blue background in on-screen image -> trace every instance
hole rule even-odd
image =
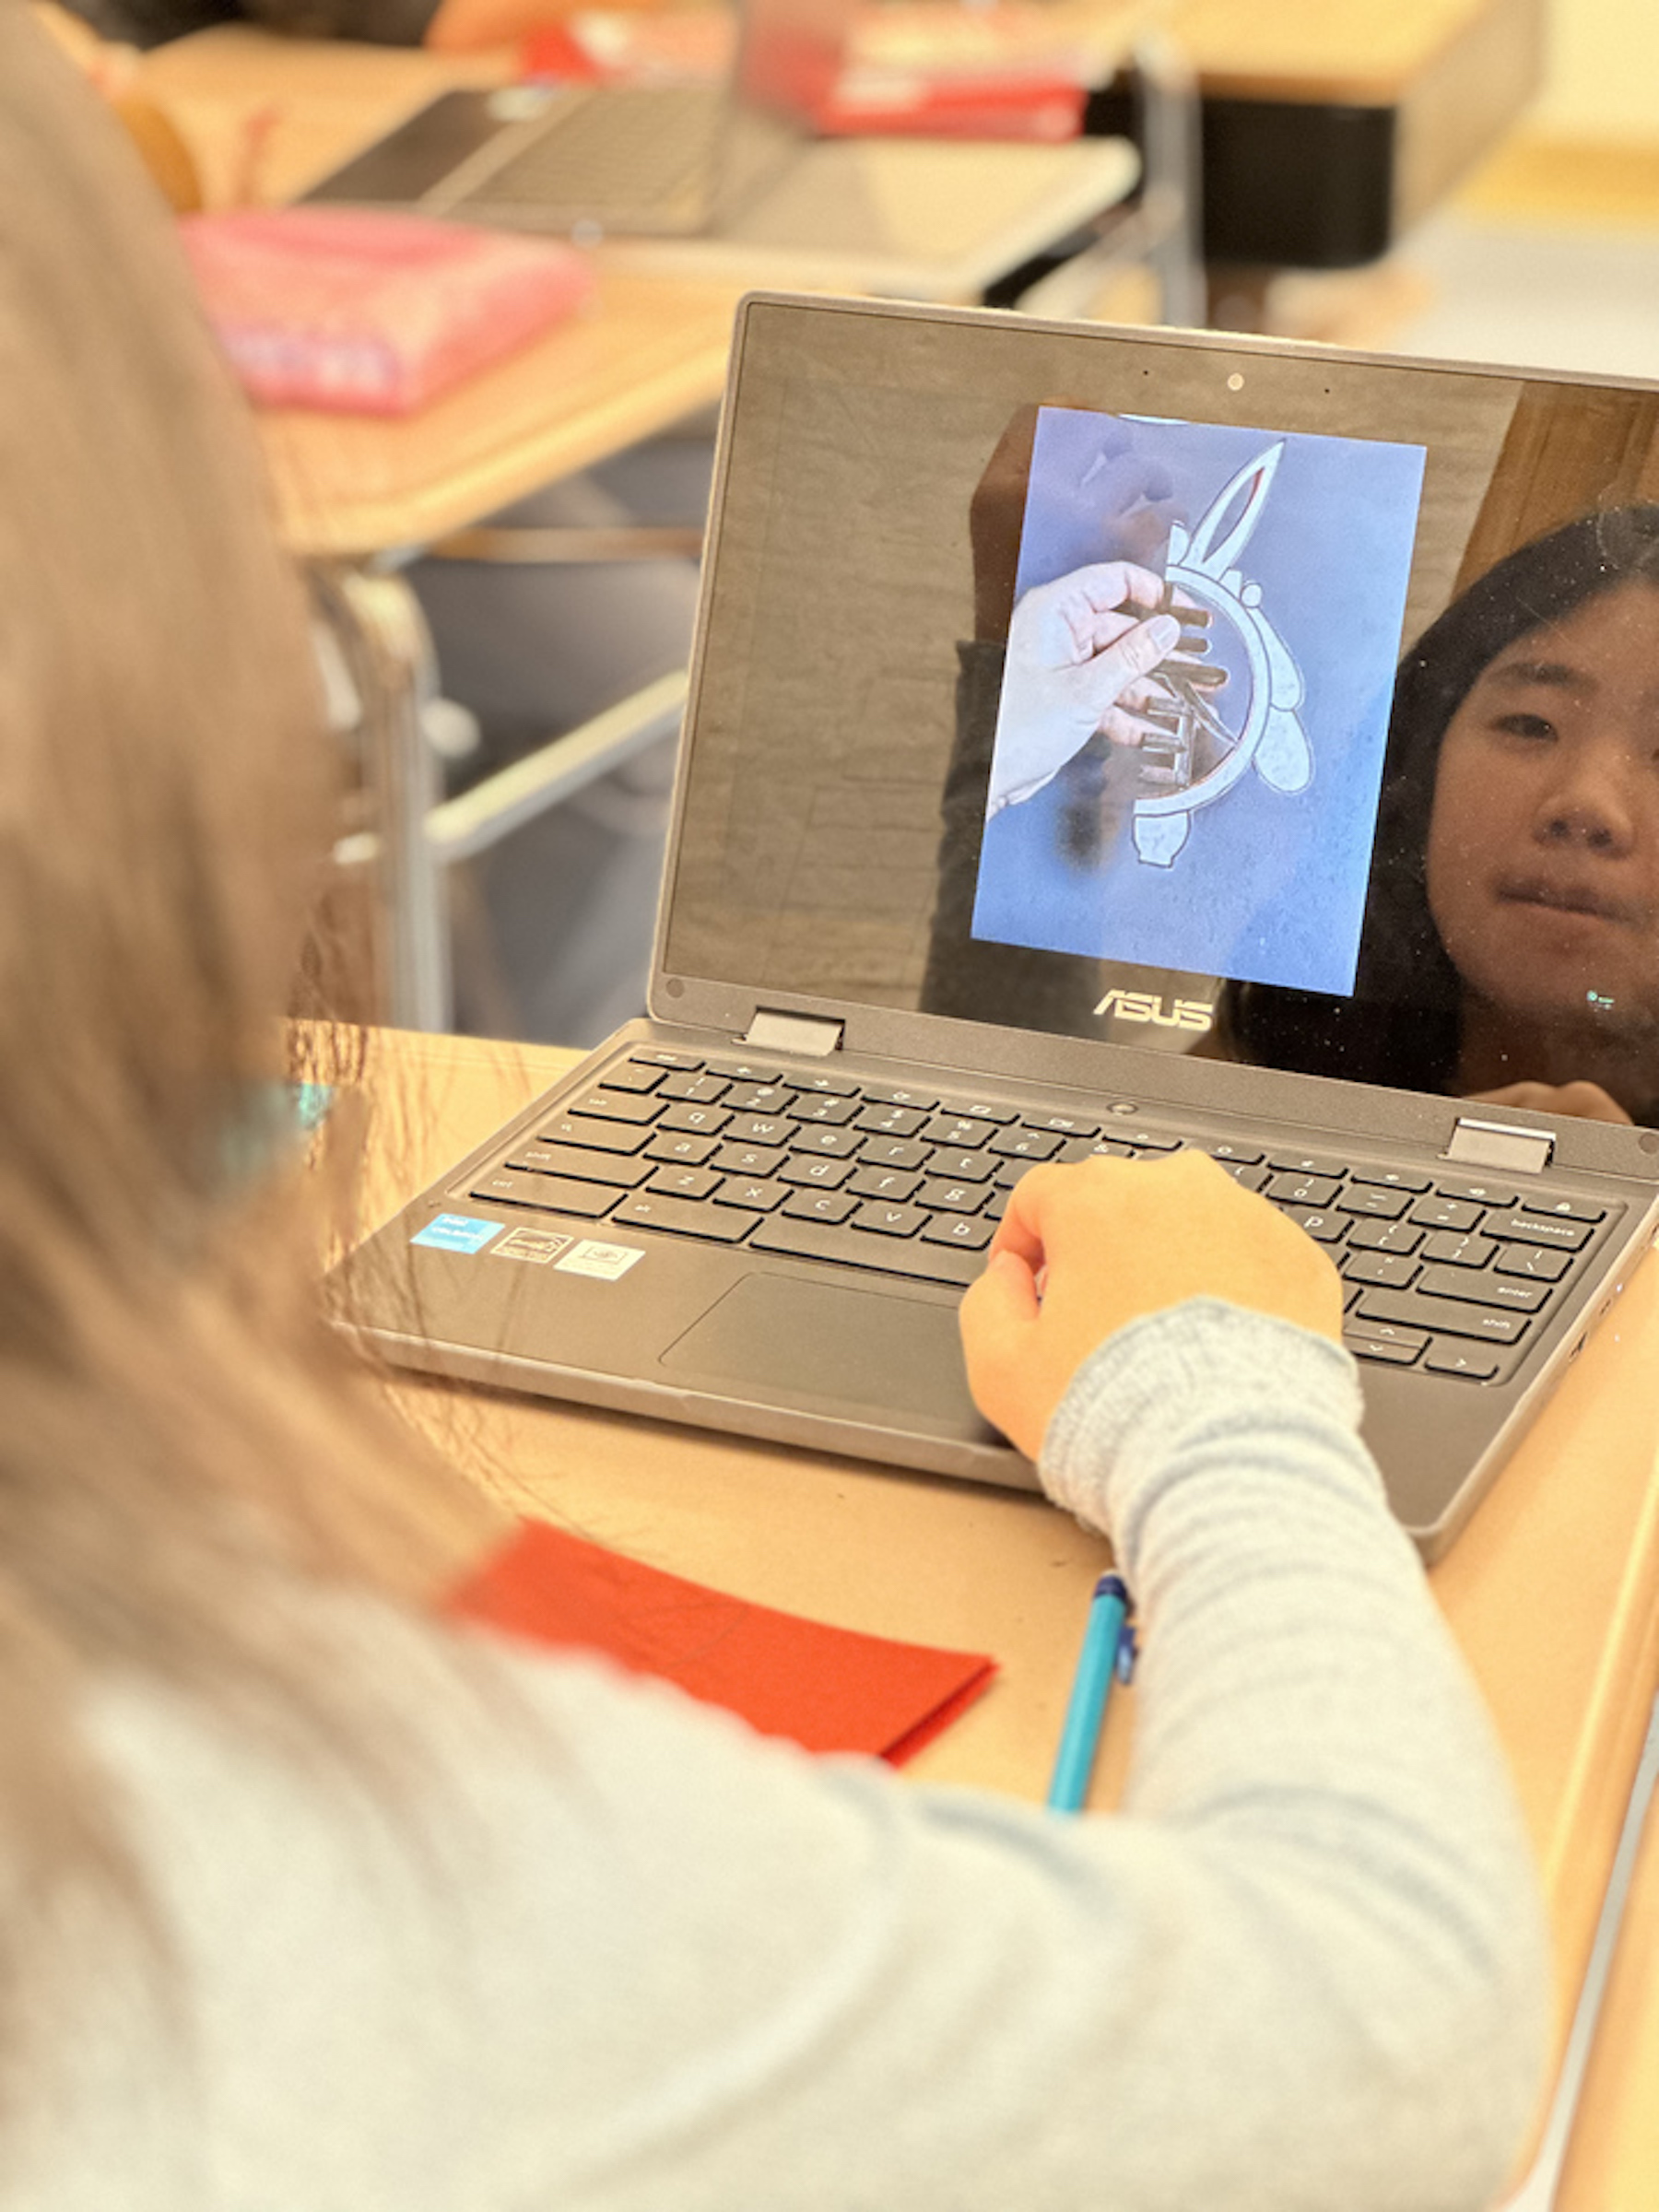
[[[1145,541],[1147,502],[1170,518],[1194,528],[1233,474],[1283,439],[1285,449],[1261,515],[1237,562],[1292,653],[1304,681],[1300,719],[1312,748],[1313,782],[1298,796],[1274,792],[1252,768],[1219,801],[1192,812],[1189,841],[1168,869],[1139,862],[1127,827],[1109,856],[1081,866],[1061,851],[1061,821],[1076,771],[1066,771],[1026,804],[1007,806],[985,825],[972,934],[996,942],[1335,994],[1353,988],[1388,717],[1425,457],[1419,446],[1232,427],[1123,418],[1071,408],[1039,410],[1015,595],[1090,561],[1123,556]],[[1222,693],[1223,718],[1237,728],[1239,716]]]

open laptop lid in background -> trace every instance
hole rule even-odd
[[[976,313],[757,297],[741,312],[714,524],[719,554],[706,595],[652,1010],[742,1033],[759,1008],[841,1021],[848,1044],[932,1060],[1299,1112],[1268,1070],[1336,1077],[1382,1093],[1347,1111],[1406,1133],[1440,1126],[1395,1091],[1440,1097],[1464,1088],[1459,1056],[1476,995],[1511,1046],[1510,1080],[1595,1080],[1637,1115],[1659,1094],[1659,859],[1621,852],[1614,893],[1606,853],[1582,839],[1536,854],[1480,849],[1477,822],[1446,823],[1438,918],[1425,880],[1448,695],[1585,588],[1640,662],[1659,593],[1641,580],[1659,472],[1659,391],[1644,385],[1393,360],[1230,338],[1053,326]],[[1199,661],[1228,676],[1224,687],[1189,686],[1200,743],[1131,751],[1097,738],[1040,790],[986,815],[1009,695],[1009,625],[1030,593],[1100,562],[1130,561],[1209,616]],[[1653,1174],[1640,1140],[1583,1122],[1565,1138],[1585,1159]],[[1501,738],[1524,760],[1551,750],[1535,684]],[[1428,631],[1426,652],[1391,715],[1394,661]],[[1508,571],[1432,629],[1515,548],[1550,540]],[[1519,765],[1476,778],[1476,793],[1513,784]]]

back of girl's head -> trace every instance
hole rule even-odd
[[[329,1745],[375,1767],[378,1716],[261,1594],[295,1568],[406,1584],[432,1567],[426,1532],[454,1541],[454,1490],[374,1402],[317,1319],[318,1231],[296,1173],[250,1172],[250,1156],[284,1059],[281,1017],[331,826],[332,772],[317,712],[302,596],[273,538],[252,436],[202,323],[165,213],[112,121],[12,0],[0,0],[0,1862],[38,1892],[90,1882],[134,1903],[135,1877],[102,1784],[75,1744],[77,1703],[114,1673],[229,1711],[297,1748]],[[0,2061],[7,2057],[21,1979],[49,1912],[0,1925]]]
[[[272,1017],[283,1001],[327,808],[302,619],[294,582],[274,549],[256,467],[152,193],[117,133],[17,6],[0,8],[0,1240],[49,1211],[97,1232],[139,1227],[162,1181],[174,1207],[208,1196],[227,1088],[276,1065]],[[0,1300],[13,1306],[18,1273],[0,1271]],[[0,1313],[0,1355],[14,1325]]]

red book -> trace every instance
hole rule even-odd
[[[604,1652],[630,1670],[667,1678],[700,1699],[736,1712],[763,1733],[787,1737],[813,1751],[863,1751],[899,1764],[909,1759],[988,1688],[996,1667],[986,1656],[920,1646],[831,1627],[739,1599],[648,1566],[539,1523],[529,1523],[451,1594],[445,1609],[539,1643]]]
[[[237,211],[184,218],[180,228],[208,318],[245,388],[261,404],[385,415],[407,415],[477,370],[529,341],[576,310],[593,293],[593,275],[583,256],[562,242],[524,238],[402,214],[320,206]]]

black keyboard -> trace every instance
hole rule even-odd
[[[478,184],[468,197],[483,204],[530,207],[572,206],[594,209],[650,212],[669,209],[688,185],[708,176],[724,115],[723,97],[710,87],[608,88],[552,120],[547,131]]]
[[[1346,1342],[1359,1359],[1482,1382],[1502,1381],[1513,1370],[1588,1253],[1623,1214],[1622,1206],[1454,1173],[1409,1169],[1159,1130],[1131,1112],[1088,1116],[1012,1106],[993,1097],[873,1084],[819,1065],[789,1067],[635,1047],[467,1185],[471,1198],[488,1203],[960,1287],[977,1276],[1011,1189],[1033,1164],[1089,1157],[1148,1158],[1195,1145],[1329,1250],[1346,1283]]]

